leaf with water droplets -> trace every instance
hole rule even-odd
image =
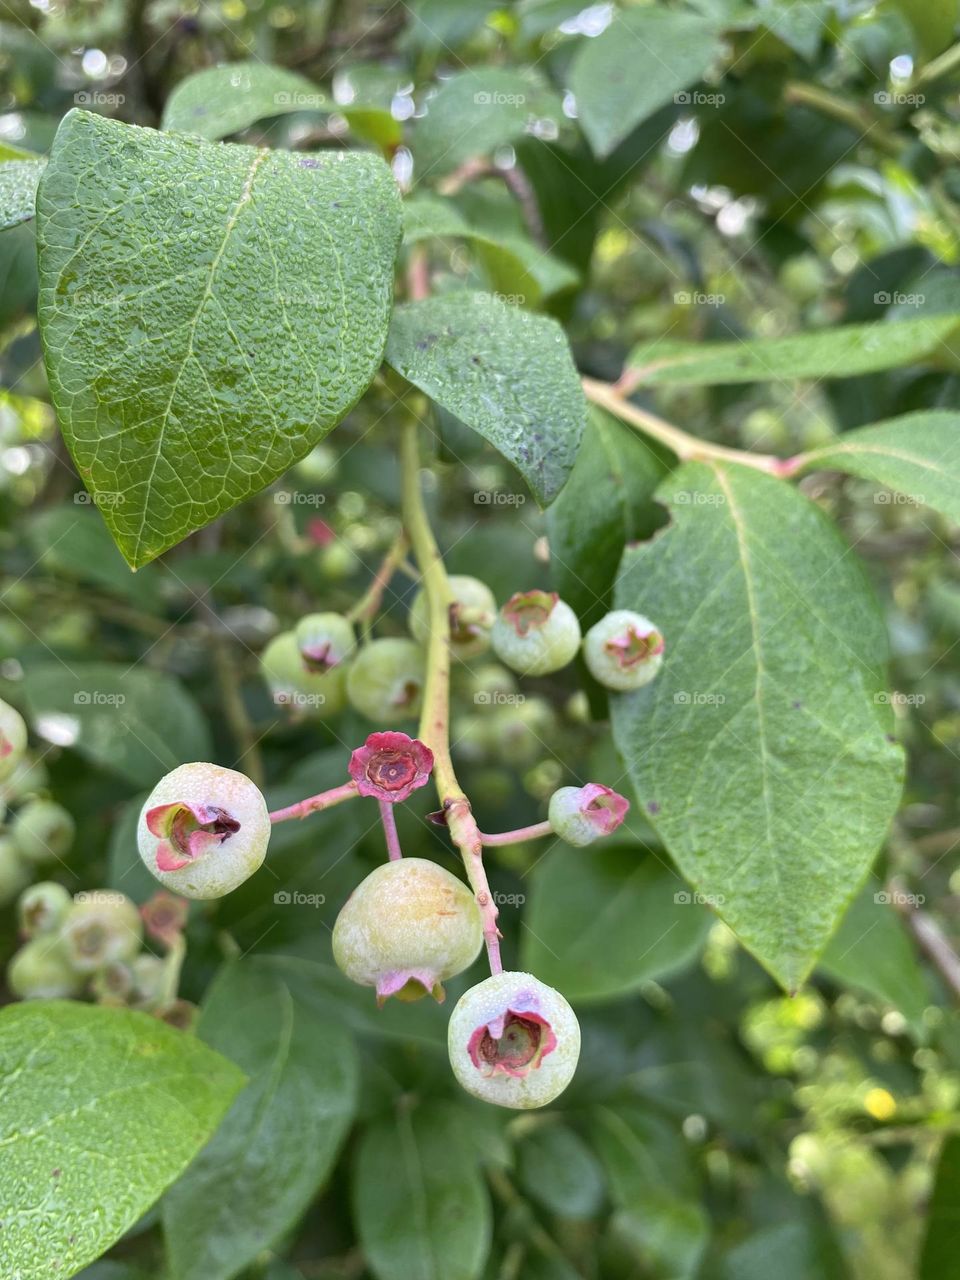
[[[309,110],[328,110],[331,104],[324,94],[306,78],[294,72],[257,62],[239,62],[216,67],[204,68],[181,81],[168,98],[163,115],[163,128],[170,131],[190,133],[212,141],[237,133],[261,120],[288,113]]]
[[[12,159],[0,164],[0,231],[34,218],[37,186],[47,162],[45,158],[31,159]]]
[[[144,1013],[61,1001],[7,1005],[0,1017],[0,1275],[25,1280],[65,1280],[105,1251],[140,1218],[211,1136],[245,1080],[240,1069],[199,1041]]]
[[[330,431],[365,391],[380,364],[392,305],[394,264],[401,224],[399,195],[387,165],[370,154],[349,152],[301,156],[159,133],[74,110],[61,124],[38,194],[39,318],[52,396],[73,459],[128,563],[137,568],[277,478]]]

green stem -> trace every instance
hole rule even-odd
[[[361,623],[364,631],[368,630],[380,607],[384,592],[394,574],[404,561],[408,548],[406,533],[400,532],[385,555],[372,581],[364,594],[345,615],[350,622]]]
[[[784,96],[787,102],[807,106],[854,129],[880,149],[892,155],[898,155],[904,150],[904,144],[888,132],[884,121],[868,109],[858,104],[851,103],[816,85],[804,82],[791,82],[786,86]]]
[[[432,751],[434,759],[433,777],[450,836],[459,850],[482,917],[484,937],[492,974],[502,972],[497,921],[498,912],[490,890],[483,862],[483,843],[471,806],[458,781],[450,756],[450,608],[456,601],[422,499],[419,474],[420,464],[416,421],[405,422],[401,442],[401,484],[404,523],[420,570],[428,604],[429,634],[426,677],[419,737]]]

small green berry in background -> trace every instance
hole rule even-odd
[[[960,798],[960,380],[959,11],[956,0],[854,5],[824,0],[620,0],[607,4],[136,2],[10,2],[0,23],[0,1280],[753,1280],[955,1280],[960,1122]]]

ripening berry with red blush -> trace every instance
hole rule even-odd
[[[579,623],[575,613],[555,592],[534,590],[514,594],[499,611],[491,632],[492,645],[499,659],[513,670],[526,675],[545,675],[563,668],[573,659],[580,645],[581,635]]]

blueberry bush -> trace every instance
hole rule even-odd
[[[953,1280],[960,1188],[960,639],[960,5],[954,0],[85,0],[8,0],[0,20],[0,1280],[791,1280]]]

